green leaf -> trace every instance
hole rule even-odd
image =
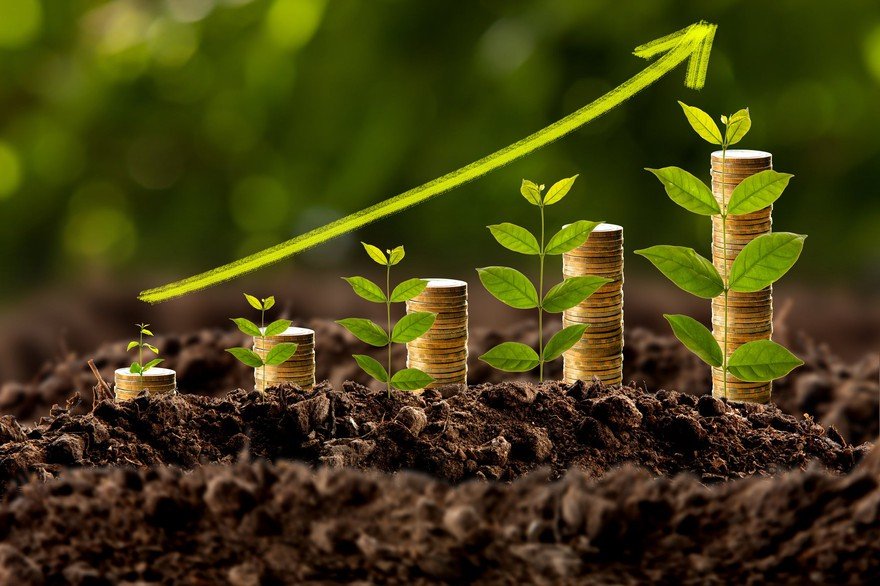
[[[378,361],[371,357],[366,355],[353,355],[353,357],[362,370],[375,379],[386,384],[388,381],[388,375],[385,369]]]
[[[555,234],[551,238],[545,249],[545,253],[551,255],[556,255],[565,253],[570,251],[585,243],[595,228],[603,222],[600,222],[580,220],[565,226]]]
[[[755,292],[765,288],[783,276],[794,265],[801,253],[806,236],[792,233],[781,232],[762,235],[757,237],[744,247],[731,266],[729,280],[729,286],[732,291],[741,292]]]
[[[714,120],[706,113],[698,108],[687,105],[680,101],[678,102],[682,108],[689,123],[699,136],[711,144],[722,145],[723,141],[721,132]]]
[[[725,140],[728,147],[737,143],[749,132],[751,125],[750,115],[748,108],[737,111],[728,119],[724,121],[727,126],[725,134]]]
[[[393,266],[399,263],[403,259],[405,255],[405,251],[403,246],[398,246],[391,250],[389,255],[389,259],[388,263]]]
[[[536,238],[533,234],[526,229],[511,223],[504,223],[487,226],[498,243],[508,249],[522,254],[531,255],[536,255],[540,254],[540,247]]]
[[[588,327],[585,323],[566,327],[559,331],[549,340],[544,348],[543,355],[543,362],[549,362],[555,360],[579,341]]]
[[[560,180],[550,187],[545,196],[543,201],[544,205],[551,205],[556,203],[565,197],[578,177],[577,175]]]
[[[296,343],[281,343],[274,346],[267,354],[265,360],[265,365],[276,366],[282,364],[295,354],[298,346]]]
[[[233,322],[235,322],[239,330],[248,336],[259,337],[263,335],[259,328],[256,324],[245,318],[231,318]]]
[[[399,371],[392,376],[391,383],[394,388],[405,391],[413,391],[425,388],[429,384],[435,381],[433,378],[417,368],[407,368]]]
[[[243,294],[249,305],[258,310],[262,310],[264,309],[263,305],[255,296],[245,293]]]
[[[559,313],[577,305],[586,299],[611,280],[606,278],[595,276],[579,276],[568,278],[550,289],[544,297],[542,305],[544,310],[550,313]]]
[[[697,214],[709,216],[721,213],[721,209],[711,191],[703,182],[689,172],[677,167],[667,167],[659,169],[646,168],[646,170],[654,174],[664,186],[667,195],[676,203],[687,210]]]
[[[678,315],[664,314],[665,319],[669,322],[675,335],[687,348],[710,366],[719,367],[723,365],[723,356],[721,348],[710,331],[702,324],[696,320],[686,315]]]
[[[802,361],[781,345],[769,340],[759,340],[744,344],[732,353],[728,360],[728,370],[732,375],[741,380],[749,382],[767,382],[784,376],[797,367],[803,365]]]
[[[375,303],[385,303],[387,299],[385,294],[379,286],[368,279],[358,276],[351,277],[343,277],[344,280],[348,282],[356,294],[362,298]]]
[[[274,321],[267,326],[264,331],[263,336],[275,336],[280,334],[287,330],[290,326],[292,322],[289,320],[282,319]]]
[[[130,370],[129,368],[130,373],[137,374],[141,374],[142,372],[142,368],[139,362],[135,361],[130,366]]]
[[[260,356],[251,350],[244,348],[231,348],[225,350],[228,352],[241,362],[250,367],[255,368],[263,366],[264,364]]]
[[[496,266],[491,266],[477,269],[481,281],[487,290],[498,299],[509,306],[520,309],[537,308],[539,303],[537,291],[531,281],[520,272],[512,268]]]
[[[391,296],[391,302],[402,302],[413,298],[421,293],[427,286],[427,280],[417,278],[413,278],[402,282],[393,289]]]
[[[390,342],[387,333],[377,324],[367,319],[357,318],[348,318],[336,321],[360,340],[373,346],[380,347],[385,346]]]
[[[264,299],[263,302],[263,308],[261,309],[267,310],[271,308],[275,305],[275,300],[274,296],[268,296],[270,297]]]
[[[780,173],[773,170],[764,170],[747,178],[734,188],[730,198],[727,211],[728,215],[741,215],[751,213],[767,207],[778,199],[788,184],[793,175],[784,173]]]
[[[523,179],[521,186],[521,193],[529,203],[537,206],[541,206],[542,200],[541,190],[538,185],[528,180]]]
[[[150,369],[156,366],[162,362],[164,360],[160,358],[156,358],[148,362],[143,366],[143,371],[141,372],[146,372]]]
[[[538,355],[535,350],[525,344],[514,342],[505,342],[491,349],[480,357],[481,360],[500,370],[508,372],[527,372],[538,366],[540,360]]]
[[[144,343],[146,344],[142,345],[150,351],[156,354],[159,354],[159,351],[157,347],[153,345]]]
[[[132,341],[128,343],[126,351],[129,351],[140,346],[140,343],[137,341]]]
[[[724,285],[721,277],[711,262],[700,255],[690,248],[676,246],[658,245],[634,252],[650,260],[661,272],[681,289],[701,298],[710,299],[722,294],[724,290]]]
[[[385,254],[382,250],[375,246],[362,242],[362,244],[367,253],[369,257],[377,263],[384,266],[388,266],[388,260]]]
[[[433,324],[436,318],[436,314],[429,312],[412,312],[401,318],[394,327],[392,333],[392,341],[396,343],[407,343],[419,337],[429,330]]]
[[[152,336],[154,335],[149,329],[143,328],[141,329],[141,333],[147,336]]]

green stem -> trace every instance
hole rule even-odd
[[[261,312],[261,334],[260,338],[261,344],[265,350],[266,345],[265,342],[265,306],[266,302],[262,300],[261,305],[262,305]],[[262,372],[263,384],[264,386],[262,390],[265,391],[266,387],[266,366],[265,359],[263,359]]]
[[[387,356],[388,365],[386,386],[389,399],[391,396],[391,386],[392,356],[392,346],[390,337],[392,332],[391,323],[391,313],[390,309],[391,303],[390,274],[390,264],[386,266],[386,303],[387,325],[387,330],[389,338]]]
[[[143,339],[143,328],[140,328],[139,341],[139,347],[138,345],[139,355],[140,373],[139,373],[141,380],[143,377],[143,361],[142,357]]]
[[[727,145],[723,143],[722,148],[721,192],[722,194],[722,223],[723,255],[722,262],[724,269],[723,273],[724,295],[724,326],[722,375],[723,373],[723,397],[728,398],[728,379],[727,375],[728,361],[728,343],[729,295],[729,289],[728,284],[729,280],[727,260],[728,253],[727,246],[727,207],[725,178],[726,156]]]
[[[541,225],[540,248],[539,262],[540,260],[539,276],[538,299],[538,319],[539,341],[539,382],[543,382],[543,369],[544,365],[543,354],[543,283],[545,252],[544,248],[545,232],[545,223],[544,206],[540,205]]]

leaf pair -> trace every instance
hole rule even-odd
[[[129,351],[135,348],[145,348],[156,354],[160,353],[157,347],[148,343],[145,343],[137,341],[132,341],[128,343],[126,351]]]
[[[267,354],[265,360],[259,356],[256,352],[246,348],[233,348],[225,350],[236,357],[239,361],[252,368],[259,368],[265,366],[276,366],[285,362],[295,354],[298,347],[297,343],[281,343],[274,346]]]
[[[254,308],[261,311],[264,311],[269,309],[275,305],[275,299],[273,295],[263,299],[259,299],[252,295],[245,293],[244,296],[249,304]]]
[[[436,314],[429,312],[412,312],[404,316],[395,324],[390,337],[383,328],[371,320],[362,318],[348,318],[336,321],[361,341],[373,346],[380,347],[386,346],[390,343],[408,343],[423,335],[431,328],[436,318]]]
[[[230,318],[237,326],[240,331],[246,335],[258,338],[276,336],[282,333],[288,329],[292,322],[284,319],[274,321],[262,329],[253,322],[245,318]]]
[[[129,371],[134,374],[138,374],[142,375],[152,368],[163,362],[163,359],[159,358],[156,358],[142,365],[138,361],[133,362],[130,366]]]
[[[555,334],[547,343],[541,356],[530,346],[516,342],[505,342],[494,347],[479,358],[495,368],[508,372],[527,372],[535,368],[542,362],[549,362],[556,359],[573,346],[581,339],[588,326],[584,324],[579,324],[566,327]]]
[[[362,242],[362,245],[366,251],[369,257],[377,263],[383,266],[393,266],[399,263],[405,256],[405,251],[403,246],[399,246],[393,249],[389,249],[384,252],[379,247]]]
[[[413,391],[421,389],[431,383],[434,379],[425,373],[418,369],[412,368],[407,368],[399,371],[389,378],[387,371],[378,361],[371,357],[366,355],[353,355],[358,365],[371,376],[377,380],[384,383],[390,383],[394,388],[405,391]]]
[[[536,237],[528,230],[515,224],[505,223],[487,226],[497,242],[506,248],[515,252],[528,255],[559,255],[570,251],[585,243],[592,232],[601,222],[586,221],[582,220],[565,226],[551,237],[543,251]]]
[[[748,108],[741,109],[729,117],[725,116],[720,117],[726,128],[724,135],[712,118],[705,112],[698,108],[687,105],[680,101],[679,105],[681,106],[688,121],[697,134],[709,143],[725,147],[731,146],[739,142],[750,130],[751,122]]]
[[[563,179],[557,182],[547,191],[546,195],[541,195],[544,189],[544,185],[538,185],[531,181],[523,179],[520,191],[524,198],[530,203],[537,206],[543,206],[555,204],[562,200],[568,193],[579,175],[576,175],[571,177]]]
[[[735,377],[746,382],[767,382],[783,376],[804,363],[782,346],[770,340],[759,340],[744,344],[735,350],[728,359],[727,370]],[[690,350],[702,360],[711,366],[719,368],[723,366],[723,351],[713,335],[704,325],[690,317],[683,315],[673,315],[665,314],[664,316],[670,324],[676,337]]]
[[[567,279],[550,289],[541,301],[534,284],[518,270],[509,267],[491,266],[477,269],[480,280],[489,292],[501,302],[518,309],[532,309],[541,306],[546,312],[559,313],[577,305],[609,281],[609,279],[593,276],[572,277]]]
[[[342,278],[349,283],[355,293],[363,299],[376,303],[387,303],[389,299],[378,285],[366,278],[358,276],[344,277]],[[412,299],[421,293],[427,286],[427,281],[423,279],[413,278],[402,282],[393,289],[390,297],[390,302],[403,302]]]

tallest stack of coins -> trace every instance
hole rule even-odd
[[[580,341],[564,353],[563,375],[565,382],[570,383],[579,380],[591,381],[594,377],[607,385],[617,385],[622,382],[623,318],[623,228],[619,225],[603,223],[596,227],[584,244],[563,255],[563,274],[565,278],[590,275],[611,279],[591,296],[576,306],[563,312],[563,327],[584,323],[589,325]]]
[[[424,311],[435,313],[436,318],[431,328],[423,335],[407,344],[407,367],[419,369],[435,379],[428,388],[456,384],[466,384],[467,377],[468,305],[467,282],[450,279],[426,279],[427,285],[423,292],[406,302],[407,312]]]
[[[772,286],[754,293],[729,292],[726,321],[724,295],[712,300],[712,317],[713,333],[721,348],[725,351],[725,323],[727,323],[727,357],[745,343],[757,340],[771,339],[772,331]],[[727,217],[725,239],[721,215],[712,216],[713,226],[713,262],[726,284],[732,263],[743,248],[756,237],[769,233],[772,227],[772,205],[750,214]],[[712,192],[722,209],[725,209],[735,187],[751,175],[772,168],[772,155],[768,152],[749,150],[729,150],[724,153],[717,151],[711,154]],[[727,372],[725,396],[725,373],[719,368],[713,368],[713,397],[726,397],[731,400],[764,403],[769,401],[773,383],[748,382],[740,381]]]

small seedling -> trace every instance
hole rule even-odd
[[[127,346],[127,352],[137,347],[138,351],[138,360],[132,363],[129,370],[133,374],[138,374],[142,378],[145,373],[162,362],[164,359],[158,358],[159,352],[157,347],[144,341],[144,336],[152,337],[153,333],[148,329],[150,324],[142,323],[135,326],[139,329],[139,335],[138,340],[130,341]],[[146,349],[154,354],[158,357],[146,363],[143,362],[143,350]]]
[[[359,367],[379,382],[385,383],[390,398],[392,388],[405,391],[414,391],[423,388],[435,379],[417,368],[406,368],[392,374],[392,364],[391,343],[408,343],[420,337],[432,327],[437,315],[430,312],[412,312],[401,318],[392,329],[391,320],[391,303],[404,302],[417,296],[427,287],[427,281],[416,278],[405,280],[392,290],[390,284],[390,269],[405,257],[403,245],[384,252],[376,246],[362,243],[369,257],[386,269],[385,290],[368,279],[357,276],[344,278],[357,295],[370,302],[386,304],[387,330],[369,319],[355,318],[343,319],[336,321],[361,341],[376,347],[387,347],[387,369],[374,358],[364,355],[352,355]]]
[[[713,299],[723,294],[724,316],[723,349],[708,328],[692,318],[682,315],[665,315],[678,339],[708,365],[719,368],[740,380],[750,382],[768,382],[785,375],[803,362],[782,346],[770,340],[760,340],[745,343],[728,356],[729,292],[757,292],[777,281],[793,266],[801,253],[806,236],[790,233],[771,233],[757,237],[743,248],[730,267],[729,274],[721,275],[710,261],[691,248],[660,245],[636,251],[654,264],[663,274],[684,291],[705,299]],[[762,171],[747,178],[735,187],[726,206],[719,205],[710,188],[695,176],[676,166],[659,169],[646,169],[659,179],[671,199],[680,206],[694,213],[707,216],[720,215],[722,222],[723,249],[727,250],[727,221],[729,216],[748,214],[766,208],[780,197],[792,175],[769,170]],[[720,118],[726,130],[723,134],[713,119],[700,109],[679,102],[689,123],[699,136],[722,149],[722,175],[728,148],[742,139],[752,127],[748,108]],[[723,393],[727,397],[727,379],[725,375]]]
[[[261,299],[245,293],[244,297],[250,306],[260,311],[260,326],[245,318],[231,318],[241,332],[247,335],[263,341],[268,337],[279,335],[290,327],[292,321],[282,319],[271,322],[267,327],[265,323],[265,312],[276,304],[273,296]],[[265,380],[266,366],[276,366],[285,362],[296,352],[298,345],[294,343],[279,343],[267,352],[265,360],[250,348],[231,348],[225,350],[249,367],[263,369],[263,379]]]
[[[497,369],[508,372],[527,372],[539,366],[539,380],[543,382],[543,368],[545,363],[555,360],[579,341],[588,325],[574,325],[566,327],[551,337],[545,348],[543,341],[543,312],[560,313],[581,303],[610,280],[596,276],[570,277],[543,294],[545,259],[547,255],[560,255],[581,246],[600,222],[581,220],[565,226],[545,242],[545,207],[557,203],[566,196],[576,179],[577,175],[556,182],[544,195],[544,186],[524,179],[520,191],[525,199],[540,210],[540,240],[525,228],[509,223],[487,226],[494,237],[505,248],[521,254],[538,256],[539,264],[538,288],[522,273],[510,267],[494,266],[477,269],[481,282],[492,295],[509,306],[520,309],[538,309],[539,352],[522,343],[505,342],[489,350],[479,358]]]

